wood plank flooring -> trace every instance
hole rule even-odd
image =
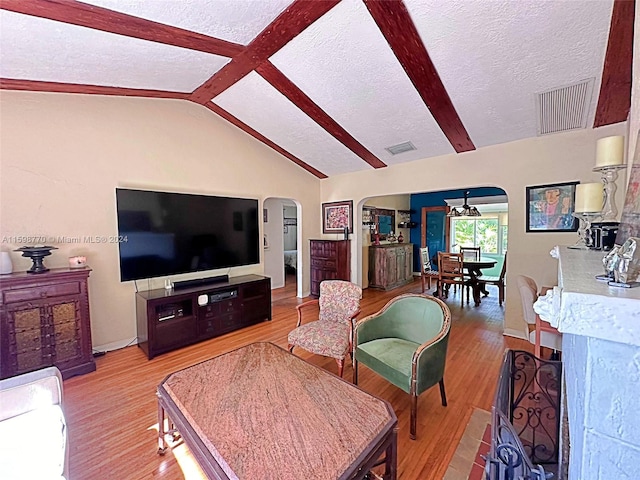
[[[295,283],[287,282],[286,286],[273,292],[273,320],[163,355],[149,361],[136,345],[111,352],[97,359],[97,371],[64,381],[65,407],[70,438],[70,478],[75,480],[96,479],[199,479],[205,478],[181,442],[163,457],[157,455],[157,406],[155,392],[157,385],[170,373],[255,341],[269,341],[286,348],[288,332],[296,326],[295,306],[304,300],[295,298]],[[419,396],[417,441],[409,440],[410,399],[408,395],[363,367],[360,373],[360,387],[390,402],[399,418],[398,457],[399,478],[406,480],[442,479],[475,406],[489,411],[504,348],[518,348],[532,351],[532,345],[525,341],[502,336],[503,310],[497,303],[497,292],[491,288],[491,297],[484,298],[480,307],[468,306],[461,308],[458,296],[447,300],[453,316],[445,375],[448,405],[442,408],[438,388],[433,388]],[[420,293],[420,280],[389,292],[365,289],[361,304],[363,316],[379,310],[390,298],[405,292]],[[314,364],[336,374],[336,361],[296,349],[294,353]],[[351,362],[346,360],[344,379],[352,380]]]

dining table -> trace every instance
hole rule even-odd
[[[463,259],[463,267],[467,272],[469,276],[465,283],[472,288],[473,296],[475,305],[479,306],[481,302],[481,294],[487,296],[488,292],[479,277],[481,277],[483,269],[493,268],[496,264],[498,260],[488,257],[481,257],[478,259],[473,259],[469,258]]]

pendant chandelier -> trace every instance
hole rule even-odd
[[[459,211],[459,209],[453,206],[448,215],[450,217],[457,217],[466,216],[475,217],[482,216],[478,209],[474,206],[469,206],[467,201],[470,191],[465,191],[464,196],[464,203]]]

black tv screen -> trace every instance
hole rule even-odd
[[[127,189],[116,188],[116,193],[119,242],[120,276],[123,281],[254,264],[259,263],[259,247],[258,200],[249,199]]]

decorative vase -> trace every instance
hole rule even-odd
[[[47,256],[51,255],[51,250],[57,249],[57,247],[49,246],[32,246],[34,247],[24,246],[13,251],[22,252],[23,257],[31,258],[33,262],[32,267],[26,273],[39,274],[44,273],[50,270],[43,263],[43,258]]]
[[[398,243],[403,243],[404,239],[402,232],[401,231],[397,238]]]
[[[9,252],[3,251],[0,254],[0,275],[4,275],[12,273],[13,267],[11,259]]]

